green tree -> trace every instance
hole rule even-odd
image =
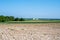
[[[9,16],[5,16],[5,21],[9,21]]]
[[[15,18],[14,22],[15,21],[19,21],[19,18]]]
[[[14,17],[13,16],[9,16],[9,21],[14,21]]]
[[[25,19],[24,18],[20,18],[19,21],[25,21]]]
[[[0,22],[5,22],[5,18],[2,14],[0,17]]]
[[[7,21],[5,22],[10,21],[24,21],[26,19],[22,18],[14,18],[14,16],[6,16],[0,15],[0,22],[4,22]]]

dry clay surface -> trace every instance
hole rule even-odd
[[[60,40],[60,23],[49,23],[47,24],[0,24],[0,40]]]

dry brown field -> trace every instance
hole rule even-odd
[[[0,40],[60,40],[60,23],[46,23],[44,24],[0,24]]]

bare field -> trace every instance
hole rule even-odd
[[[60,23],[47,23],[45,24],[0,24],[0,40],[60,40]]]

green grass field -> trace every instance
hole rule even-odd
[[[33,20],[29,21],[10,21],[6,23],[60,23],[60,20]]]
[[[60,23],[60,20],[29,20],[25,21],[12,21],[4,22],[0,22],[1,23],[15,23],[13,24],[18,23],[26,24],[33,23],[31,24],[40,23]]]

